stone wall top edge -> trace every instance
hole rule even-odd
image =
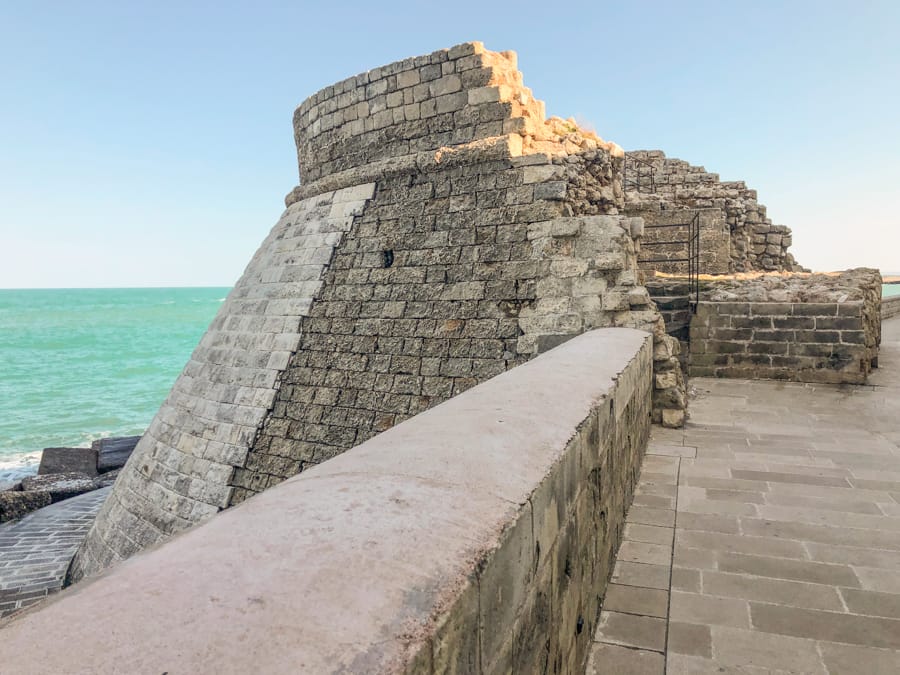
[[[280,485],[94,580],[71,589],[38,611],[17,618],[5,625],[0,657],[11,670],[23,669],[38,652],[49,672],[71,668],[71,643],[95,645],[113,629],[122,639],[102,649],[83,650],[78,665],[93,673],[166,670],[174,652],[184,670],[211,668],[210,655],[229,670],[252,668],[281,673],[294,668],[300,653],[309,671],[400,672],[384,664],[402,662],[429,639],[435,620],[461,597],[480,560],[503,545],[505,534],[530,507],[526,498],[542,483],[555,458],[565,454],[580,425],[607,397],[632,396],[636,369],[649,369],[650,334],[622,328],[594,330],[392,429],[381,436]],[[389,452],[364,452],[368,445],[389,435],[395,439]],[[246,648],[248,636],[267,644],[265,652]],[[468,421],[478,412],[480,429],[458,423],[460,415]],[[430,438],[430,447],[422,449],[415,438]],[[405,449],[408,461],[398,463],[396,453]],[[75,620],[87,614],[96,617],[91,622]]]
[[[297,201],[328,192],[371,182],[375,182],[398,175],[414,172],[428,173],[481,162],[508,161],[511,168],[517,152],[514,135],[499,136],[491,143],[446,148],[439,158],[434,151],[421,152],[409,155],[373,161],[335,173],[325,175],[313,181],[296,186],[285,196],[285,205],[289,206]]]
[[[302,114],[314,106],[334,96],[354,88],[368,84],[388,76],[430,65],[442,63],[485,51],[483,43],[479,41],[471,41],[458,44],[452,47],[440,49],[425,55],[409,57],[362,72],[322,88],[305,99],[295,109]]]

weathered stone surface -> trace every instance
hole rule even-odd
[[[97,463],[97,451],[93,448],[76,448],[60,447],[58,448],[45,448],[42,452],[38,473],[39,475],[75,472],[92,476],[96,476],[98,472]]]
[[[651,332],[655,343],[669,342],[660,316],[639,284],[635,219],[620,215],[622,150],[567,120],[545,117],[544,107],[523,84],[512,53],[493,53],[474,43],[469,50],[449,50],[383,67],[316,93],[295,110],[294,131],[303,182],[286,197],[287,210],[228,298],[157,416],[143,437],[73,565],[74,576],[95,571],[186,527],[329,459],[415,415],[596,327],[629,327]],[[652,420],[670,425],[682,423],[686,389],[677,357],[652,362],[656,371],[666,374],[654,391]]]
[[[52,503],[51,494],[46,491],[2,491],[0,495],[0,523],[19,519],[30,512],[48,505]]]
[[[100,488],[112,486],[118,477],[122,469],[116,469],[104,473],[94,478],[95,487]]]
[[[690,371],[691,375],[833,383],[864,383],[877,363],[881,334],[881,277],[877,270],[861,268],[840,273],[750,276],[746,278],[705,281],[701,301],[690,325]]]
[[[766,215],[766,208],[758,203],[756,191],[750,189],[741,181],[720,182],[718,175],[679,159],[667,158],[661,150],[641,150],[626,153],[625,172],[626,213],[646,217],[649,222],[686,222],[696,213],[718,213],[705,222],[701,216],[700,273],[717,274],[757,270],[776,271],[804,271],[788,251],[792,241],[790,228],[774,224]],[[684,266],[664,263],[646,264],[645,268],[668,272],[684,272]],[[685,257],[686,245],[654,248],[672,257]],[[659,230],[663,238],[672,230]]]
[[[56,502],[96,489],[95,481],[86,474],[75,472],[40,475],[25,478],[22,482],[22,489],[26,492],[46,492],[50,497],[52,502]]]
[[[130,437],[118,437],[101,439],[92,443],[92,448],[97,452],[97,469],[101,472],[106,472],[123,467],[142,436],[132,436]]]

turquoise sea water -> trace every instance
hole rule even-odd
[[[145,430],[227,293],[229,288],[164,288],[140,289],[0,290],[0,484],[35,470],[43,447],[89,445],[92,440],[107,436],[140,434]],[[900,295],[900,284],[883,286],[883,296]]]
[[[160,288],[138,289],[0,290],[0,482],[35,470],[42,448],[56,446],[85,446],[98,437],[139,434],[145,430],[227,294],[228,288]]]

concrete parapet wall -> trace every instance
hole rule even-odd
[[[880,319],[877,328],[864,312],[865,303],[861,301],[833,302],[714,302],[700,302],[690,328],[690,375],[695,376],[773,379],[807,382],[832,383],[864,383],[877,355],[877,347],[880,336]]]
[[[15,617],[3,627],[0,661],[10,672],[112,673],[117,672],[499,673],[582,672],[649,432],[653,346],[650,334],[630,329],[602,329],[583,334],[544,355],[409,420],[346,453],[300,475],[92,581],[74,587],[38,611]]]

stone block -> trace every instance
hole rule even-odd
[[[686,411],[682,409],[663,409],[661,413],[662,417],[662,426],[670,428],[679,428],[683,426],[686,418]]]
[[[827,612],[775,605],[751,603],[750,610],[754,627],[765,632],[832,642],[840,642],[872,647],[899,650],[900,646],[900,621],[888,618],[861,616],[844,613]]]
[[[478,586],[470,579],[460,597],[450,610],[437,620],[433,641],[433,660],[435,672],[461,674],[478,672],[481,663],[478,596]]]
[[[38,473],[39,475],[75,472],[91,476],[96,476],[98,472],[98,454],[96,448],[71,448],[62,447],[58,448],[45,448],[42,452]]]
[[[659,373],[655,375],[655,384],[657,389],[665,389],[676,386],[678,385],[677,372],[667,372],[665,373]]]
[[[668,609],[668,594],[664,590],[614,584],[610,584],[607,590],[603,605],[606,610],[631,614],[666,618]]]
[[[842,330],[840,334],[840,342],[845,344],[864,345],[867,343],[867,336],[864,331]]]
[[[508,627],[513,625],[515,617],[522,609],[529,594],[529,586],[533,580],[534,568],[533,562],[534,550],[531,505],[527,503],[516,520],[503,536],[501,545],[486,563],[479,580],[480,600],[481,647],[484,655],[500,654],[503,643],[508,639]]]
[[[131,436],[129,437],[121,437],[101,439],[93,442],[92,449],[97,453],[97,469],[101,472],[109,471],[123,467],[134,450],[141,437],[142,436]]]
[[[792,312],[793,316],[833,317],[837,315],[838,304],[834,303],[795,303],[792,308]]]
[[[604,675],[614,673],[618,675],[663,675],[666,671],[666,661],[664,655],[655,651],[626,647],[608,643],[596,642],[592,646],[585,675]]]
[[[553,564],[545,564],[538,572],[528,599],[512,629],[512,672],[520,673],[533,672],[548,672],[550,665],[551,655],[556,649],[556,644],[560,641],[559,630],[551,605]],[[474,669],[464,672],[478,672]]]
[[[542,183],[552,180],[560,174],[560,168],[552,164],[540,164],[532,166],[526,166],[523,170],[522,175],[524,184]]]
[[[663,652],[665,648],[666,620],[660,618],[634,615],[603,610],[601,615],[595,640],[629,647]]]
[[[557,200],[561,200],[565,199],[567,192],[567,183],[564,181],[551,181],[536,184],[534,187],[534,199]]]
[[[468,89],[468,101],[469,105],[478,105],[486,103],[493,103],[501,101],[501,88],[497,86],[486,86]]]

